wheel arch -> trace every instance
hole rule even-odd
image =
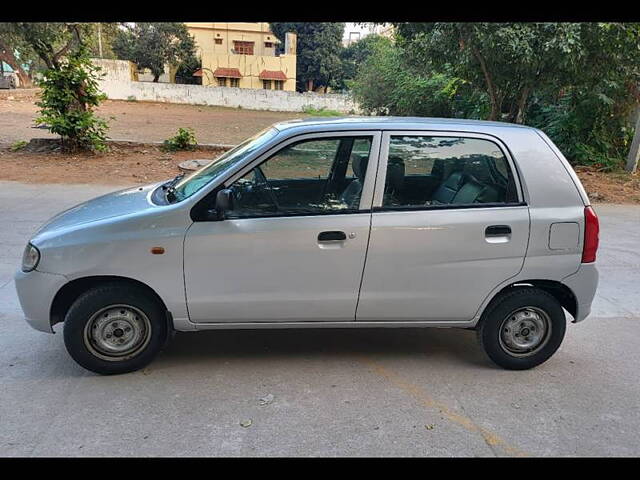
[[[566,285],[557,280],[539,279],[532,279],[528,280],[520,280],[504,287],[494,294],[490,302],[488,302],[483,312],[487,312],[495,300],[505,293],[515,288],[529,288],[533,287],[538,288],[552,295],[560,304],[567,311],[575,318],[578,308],[577,298],[572,290]]]
[[[52,302],[50,310],[50,322],[51,326],[64,321],[65,315],[75,300],[81,295],[90,289],[106,283],[118,283],[127,284],[141,288],[148,292],[151,296],[155,298],[166,312],[169,318],[171,315],[165,303],[155,290],[143,282],[131,278],[118,276],[105,275],[103,276],[91,276],[75,279],[65,284],[56,294]],[[168,323],[172,326],[172,321]]]

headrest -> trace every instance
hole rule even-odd
[[[359,180],[364,181],[368,163],[368,156],[362,156],[357,154],[353,154],[352,164],[352,168],[354,173]]]
[[[473,179],[482,183],[490,183],[492,180],[488,163],[489,159],[485,156],[478,155],[468,159],[465,164],[463,170],[465,174],[469,176]]]
[[[387,176],[386,185],[396,191],[401,190],[404,184],[405,174],[405,164],[403,159],[399,157],[389,157],[387,165]]]

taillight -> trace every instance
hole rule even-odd
[[[585,220],[585,229],[583,250],[582,259],[582,263],[591,263],[596,261],[596,253],[599,243],[599,221],[595,212],[591,206],[586,206],[584,210]]]

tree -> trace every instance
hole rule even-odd
[[[421,24],[397,24],[398,35],[412,56],[415,65],[425,65],[449,71],[478,88],[486,91],[490,104],[489,120],[501,120],[506,113],[506,120],[522,123],[528,101],[534,89],[542,90],[560,84],[568,77],[572,77],[583,53],[579,40],[581,24],[559,23],[425,23]]]
[[[122,28],[125,28],[123,22],[106,22],[104,23],[95,23],[89,24],[92,32],[85,39],[85,43],[91,55],[94,57],[109,59],[116,59],[117,57],[113,49],[113,44],[119,32]]]
[[[106,122],[94,115],[93,110],[105,97],[98,89],[98,68],[91,64],[87,47],[83,41],[91,31],[89,24],[59,23],[15,23],[15,31],[25,43],[29,45],[45,64],[47,68],[38,84],[42,89],[41,98],[37,105],[42,108],[36,123],[45,125],[53,133],[59,134],[62,138],[64,150],[84,149],[101,150],[106,149],[105,140]]]
[[[337,89],[343,90],[348,88],[350,82],[354,79],[366,60],[375,52],[377,47],[382,47],[387,44],[390,44],[391,39],[375,34],[371,34],[351,44],[347,47],[342,49],[340,56],[341,60],[341,73],[340,78],[336,79],[332,86]]]
[[[545,131],[574,164],[592,165],[601,170],[619,169],[630,151],[634,128],[628,118],[640,102],[640,24],[634,23],[464,23],[396,23],[396,48],[377,55],[374,62],[366,62],[354,82],[354,92],[373,110],[380,106],[383,111],[433,115],[436,98],[449,99],[449,108],[439,110],[447,116],[460,116],[529,124]],[[434,87],[437,79],[449,78],[453,83],[443,83],[450,95],[443,97],[436,94],[442,90],[419,90],[423,87]],[[426,94],[434,96],[429,100],[417,98]],[[404,88],[397,87],[404,78]]]
[[[176,72],[175,79],[176,83],[187,84],[201,84],[201,77],[194,77],[192,74],[201,68],[201,59],[193,55],[192,55],[180,64]]]
[[[148,68],[154,76],[153,82],[157,82],[160,76],[164,73],[165,65],[179,66],[182,62],[189,62],[195,55],[195,41],[183,23],[137,23],[132,26],[126,25],[123,30],[119,30],[114,39],[112,47],[119,59],[129,60],[136,64],[140,69]]]
[[[0,23],[0,61],[3,61],[11,67],[18,77],[22,87],[30,87],[32,83],[31,73],[25,70],[23,66],[32,63],[36,56],[37,56],[33,50],[17,31],[15,24],[11,23]]]
[[[351,85],[354,98],[365,111],[376,114],[401,115],[414,115],[444,117],[458,116],[461,105],[457,103],[459,89],[464,87],[464,83],[459,79],[443,73],[416,70],[406,59],[402,48],[387,39],[376,41],[368,56],[361,64]]]
[[[284,43],[286,32],[297,33],[297,91],[311,91],[319,87],[324,87],[325,93],[331,84],[339,81],[341,73],[341,62],[340,55],[342,48],[342,40],[344,29],[344,23],[320,22],[316,23],[310,22],[279,22],[270,24],[271,29],[276,37]]]

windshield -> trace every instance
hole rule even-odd
[[[178,181],[172,190],[174,202],[179,202],[191,196],[213,180],[221,174],[240,162],[267,142],[278,134],[278,130],[274,128],[269,128],[264,130],[228,151],[207,165]]]

